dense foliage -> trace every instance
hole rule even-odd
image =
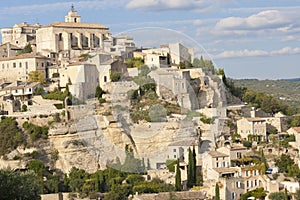
[[[182,189],[181,176],[180,165],[179,167],[180,163],[178,158],[177,160],[176,168],[175,181],[175,185],[176,191],[181,191]]]
[[[64,101],[67,96],[69,96],[69,91],[67,87],[66,90],[64,92],[60,91],[56,88],[55,87],[54,91],[50,92],[41,96],[45,99],[57,100]]]
[[[18,127],[18,124],[14,118],[8,117],[2,117],[0,123],[0,155],[3,155],[17,148],[17,146],[23,144],[25,141],[24,137],[21,131]]]
[[[0,172],[0,196],[2,200],[35,200],[40,199],[39,192],[39,185],[37,181],[36,180],[36,175],[32,172],[26,172],[24,173],[16,171],[12,171],[7,169],[1,169]]]
[[[28,43],[27,45],[26,43],[26,47],[25,45],[24,49],[18,51],[17,55],[19,55],[33,52],[33,50],[31,46],[32,45]]]
[[[46,83],[46,79],[44,78],[43,74],[39,73],[41,72],[35,71],[31,71],[30,73],[29,71],[28,77],[28,81],[33,82]]]
[[[258,188],[250,191],[241,195],[241,200],[246,200],[250,197],[255,197],[256,199],[260,199],[265,197],[266,196],[268,195],[264,192],[264,188],[262,187],[260,188]]]
[[[31,123],[25,122],[24,122],[22,126],[25,130],[30,136],[30,138],[33,142],[41,138],[43,139],[47,139],[48,135],[48,130],[49,128],[45,126],[38,126]]]
[[[189,147],[188,152],[188,164],[187,185],[190,189],[191,188],[196,185],[196,156],[195,149],[193,146],[193,152]]]
[[[144,65],[144,60],[142,58],[136,57],[132,57],[134,58],[131,58],[125,61],[126,64],[128,68],[142,67],[140,66]]]

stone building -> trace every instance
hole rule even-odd
[[[20,50],[21,50],[23,49],[15,45],[13,45],[10,43],[6,43],[1,45],[0,46],[0,58],[2,58],[13,57],[17,55]]]
[[[251,157],[247,157],[246,153],[246,149],[239,145],[232,146],[222,147],[213,151],[208,152],[204,153],[202,158],[203,162],[203,172],[204,186],[208,187],[208,195],[214,196],[214,190],[216,183],[219,184],[220,190],[220,200],[238,200],[242,194],[255,189],[263,187],[265,191],[269,191],[268,194],[272,192],[277,192],[279,189],[279,185],[277,181],[272,181],[264,174],[263,170],[264,164],[257,164]]]
[[[99,73],[96,66],[92,64],[91,64],[77,63],[79,64],[74,64],[68,66],[68,67],[60,69],[60,84],[65,87],[68,83],[69,90],[72,95],[80,100],[85,100],[89,98],[93,98],[95,95],[96,88],[99,83]]]
[[[37,30],[36,35],[37,48],[37,52],[38,52],[45,56],[58,59],[59,57],[72,58],[84,53],[88,53],[92,50],[104,48],[103,42],[106,38],[110,37],[109,28],[101,24],[89,23],[85,23],[81,22],[81,16],[77,14],[73,6],[72,8],[65,17],[65,22],[55,22],[46,26],[43,26]]]
[[[156,92],[159,97],[171,102],[179,104],[181,107],[190,109],[194,110],[195,109],[199,109],[199,105],[198,100],[193,89],[189,84],[190,78],[190,70],[182,70],[176,69],[167,68],[163,69],[159,69],[152,71],[147,75],[154,79],[157,85],[156,88]]]
[[[20,24],[16,24],[11,28],[5,28],[1,29],[2,41],[3,44],[8,43],[15,45],[21,48],[25,47],[28,43],[34,45],[36,44],[36,32],[41,26],[38,24],[28,24],[25,22],[24,22]]]
[[[237,121],[237,133],[240,134],[243,139],[250,139],[247,137],[251,136],[256,137],[257,141],[266,141],[267,137],[267,124],[265,119],[263,118],[243,118]]]
[[[6,58],[0,58],[0,80],[3,79],[8,82],[23,81],[28,81],[28,74],[33,71],[37,71],[42,74],[44,78],[48,78],[47,75],[47,69],[50,64],[50,59],[46,57],[32,54],[22,54],[22,55]]]

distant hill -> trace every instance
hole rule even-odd
[[[281,80],[293,82],[300,82],[300,78],[295,78],[291,79],[281,79]]]
[[[284,101],[291,105],[296,105],[300,106],[300,78],[294,78],[296,79],[278,80],[269,80],[247,79],[235,79],[233,80],[236,86],[242,86],[247,88],[251,90],[262,92],[266,94],[268,94],[276,98]]]

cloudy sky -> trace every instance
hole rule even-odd
[[[163,43],[179,41],[190,47],[195,48],[196,56],[202,55],[213,60],[217,67],[224,68],[227,75],[234,78],[250,78],[269,79],[292,78],[300,77],[300,5],[300,0],[182,0],[79,0],[69,1],[47,0],[16,0],[12,1],[1,1],[0,10],[0,28],[11,27],[15,24],[25,21],[29,23],[38,23],[46,25],[56,21],[62,21],[73,2],[75,8],[82,17],[82,21],[100,23],[109,27],[112,34],[118,34],[124,32],[134,37],[138,46],[144,46],[153,47]]]

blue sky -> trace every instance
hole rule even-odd
[[[172,0],[168,1],[162,0],[79,0],[69,1],[47,0],[16,0],[12,1],[1,1],[0,10],[0,28],[11,27],[15,24],[24,22],[33,23],[39,22],[42,26],[57,21],[63,21],[66,14],[72,3],[82,17],[82,21],[100,23],[109,27],[113,35],[123,32],[133,36],[139,46],[156,46],[160,43],[165,43],[177,40],[188,46],[195,48],[196,56],[202,54],[207,58],[211,58],[217,67],[224,68],[227,76],[235,78],[251,78],[268,79],[291,78],[300,77],[300,11],[300,0],[202,0]]]

